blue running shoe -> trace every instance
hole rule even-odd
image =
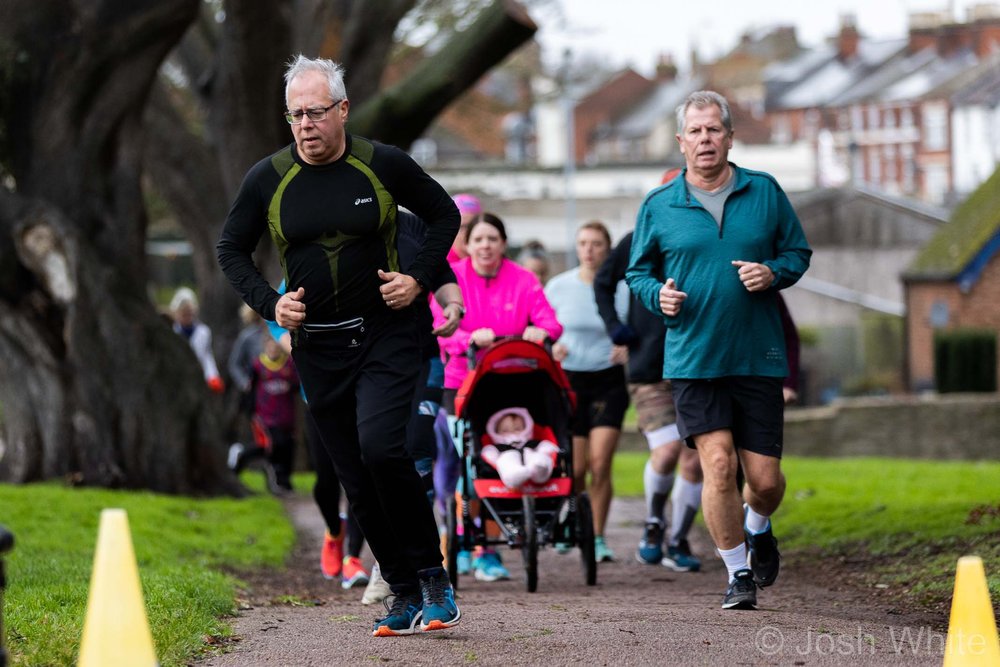
[[[386,616],[375,620],[373,631],[373,636],[378,637],[404,636],[413,634],[417,632],[422,613],[422,598],[420,594],[390,596],[383,601],[387,611]]]
[[[474,575],[477,580],[485,582],[491,582],[510,579],[509,572],[502,562],[499,554],[494,551],[486,551],[473,562]]]
[[[470,551],[463,550],[458,552],[456,560],[457,573],[461,575],[467,575],[471,573],[472,569],[472,559]]]
[[[432,569],[419,571],[422,596],[422,611],[420,629],[424,632],[451,628],[458,624],[461,617],[461,613],[455,601],[454,592],[447,574],[443,568],[430,568]]]
[[[603,536],[595,536],[595,560],[598,562],[614,562],[615,558],[613,551],[608,547]]]
[[[636,554],[637,560],[641,563],[651,565],[659,564],[663,558],[663,551],[662,547],[664,535],[664,528],[662,522],[654,519],[646,522],[642,539],[640,540]]]
[[[693,556],[687,540],[683,538],[676,546],[668,546],[667,555],[662,559],[661,564],[666,567],[676,572],[696,572],[700,570],[700,560]]]
[[[565,555],[569,553],[572,549],[572,544],[565,542],[555,542],[553,546],[556,553],[560,555]]]

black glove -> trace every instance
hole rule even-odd
[[[638,335],[631,327],[626,324],[619,323],[611,330],[611,340],[616,345],[621,345],[630,346],[638,341]]]

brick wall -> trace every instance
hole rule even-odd
[[[784,451],[787,456],[843,457],[866,456],[952,460],[1000,460],[1000,394],[950,394],[938,395],[840,399],[826,407],[788,409],[785,414]],[[623,429],[621,448],[630,451],[647,451],[646,442],[631,423]]]
[[[930,322],[931,308],[935,302],[940,301],[948,305],[949,320],[946,329],[961,328],[980,328],[1000,331],[1000,256],[995,256],[967,294],[962,294],[957,284],[950,282],[924,282],[908,284],[906,288],[909,383],[911,389],[930,386],[934,379],[933,338],[935,330]],[[997,372],[1000,379],[1000,361]]]

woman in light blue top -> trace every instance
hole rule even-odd
[[[613,493],[611,474],[612,459],[619,440],[624,415],[629,403],[624,365],[627,361],[627,347],[613,345],[597,309],[593,284],[596,273],[610,251],[611,241],[607,228],[601,222],[588,222],[577,231],[576,251],[580,266],[553,277],[546,286],[545,293],[565,331],[553,348],[553,355],[562,365],[577,396],[577,407],[572,423],[575,475],[578,489],[584,489],[588,470],[591,476],[589,489],[593,505],[596,556],[599,561],[611,561],[615,557],[604,541],[604,531]],[[628,291],[624,284],[620,284],[615,305],[623,318],[627,317]]]

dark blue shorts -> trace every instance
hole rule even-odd
[[[764,455],[781,458],[783,445],[783,426],[784,404],[782,388],[783,378],[754,376],[731,376],[711,379],[671,379],[680,435],[690,447],[694,447],[694,436],[716,430],[724,429],[732,431],[735,447]]]

